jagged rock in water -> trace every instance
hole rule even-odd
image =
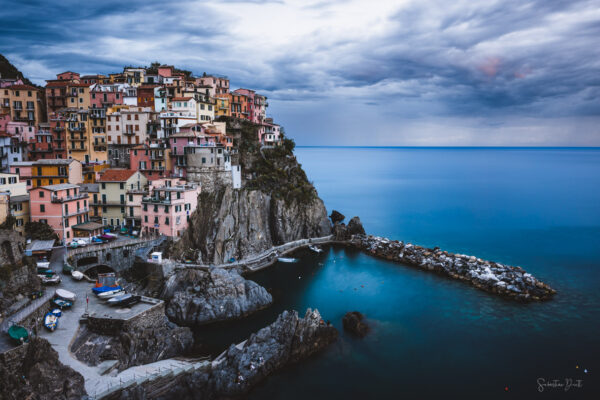
[[[160,399],[176,398],[180,400],[195,399],[223,399],[242,395],[275,371],[291,363],[300,361],[323,349],[337,339],[338,333],[333,326],[324,322],[318,310],[307,309],[304,318],[299,318],[297,311],[285,311],[270,325],[253,334],[243,343],[238,346],[233,344],[220,356],[203,369],[199,369],[162,382],[159,386],[151,384],[128,388],[110,397],[110,399],[129,400],[139,400],[153,398],[151,393],[160,393]]]
[[[149,326],[128,328],[116,335],[101,334],[90,330],[83,325],[72,345],[71,350],[77,359],[89,365],[97,365],[106,360],[118,360],[118,369],[123,370],[133,366],[146,364],[185,354],[194,344],[193,334],[189,328],[179,327],[168,320],[165,315],[163,322],[158,324],[154,323]]]
[[[166,282],[164,291],[161,297],[168,302],[166,313],[171,320],[181,325],[200,325],[212,322],[240,318],[266,307],[272,303],[272,297],[264,288],[252,281],[244,279],[237,271],[212,266],[208,271],[189,269],[177,272]]]
[[[334,236],[337,241],[346,241],[350,239],[354,235],[364,235],[365,231],[363,227],[359,217],[355,216],[349,221],[348,225],[339,222],[334,224],[332,232]]]
[[[364,321],[364,316],[360,312],[356,311],[352,311],[345,314],[342,320],[343,326],[345,330],[359,337],[364,337],[368,333],[369,329],[368,325]]]
[[[23,399],[52,400],[56,399],[79,400],[86,395],[83,376],[71,368],[62,364],[58,358],[58,353],[52,348],[47,340],[39,338],[33,338],[26,346],[23,359],[12,360],[8,366],[5,360],[0,357],[0,399]]]
[[[316,197],[306,202],[295,200],[288,202],[281,199],[276,199],[259,190],[235,190],[228,187],[219,191],[201,194],[196,212],[192,215],[188,229],[175,246],[173,253],[174,257],[194,259],[206,263],[220,264],[228,262],[232,258],[238,260],[258,254],[274,246],[299,239],[325,236],[331,234],[331,226],[322,200]]]
[[[331,220],[333,224],[340,223],[344,222],[345,216],[336,210],[333,210],[330,216],[329,217]]]

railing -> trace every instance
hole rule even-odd
[[[128,239],[122,240],[118,240],[111,242],[101,244],[91,245],[84,247],[72,249],[68,249],[68,257],[75,255],[80,254],[118,247],[122,247],[146,242],[151,242],[157,239],[159,237],[151,237],[149,238]]]
[[[98,152],[106,151],[107,149],[107,147],[103,145],[94,145],[94,151],[100,151]]]
[[[73,212],[68,212],[63,216],[65,217],[69,217],[78,215],[83,214],[89,213],[89,208],[85,207],[87,208],[80,209]]]
[[[64,197],[52,196],[51,198],[51,202],[54,203],[60,203],[60,202],[76,200],[82,199],[86,199],[89,197],[87,193],[82,193],[77,195],[71,196],[62,196]]]

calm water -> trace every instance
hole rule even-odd
[[[302,315],[307,307],[315,307],[341,331],[338,342],[314,358],[275,374],[250,394],[253,399],[446,398],[600,398],[600,150],[562,149],[422,149],[390,148],[298,148],[297,155],[307,173],[314,182],[329,211],[336,208],[348,217],[359,215],[368,233],[469,254],[522,267],[559,290],[555,300],[539,304],[520,304],[504,300],[442,277],[366,256],[359,252],[332,247],[320,256],[303,250],[299,264],[280,264],[250,277],[274,292],[275,306],[240,322],[207,328],[200,332],[213,352],[230,342],[243,340],[248,334],[271,322],[282,309],[297,309]],[[374,326],[371,334],[362,340],[350,337],[341,330],[341,317],[348,310],[362,311]],[[537,379],[583,379],[584,388],[563,392],[553,388],[537,393]]]

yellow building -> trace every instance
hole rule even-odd
[[[32,166],[31,177],[32,186],[35,187],[66,183],[75,184],[79,184],[83,183],[82,164],[78,160],[68,159],[44,159],[33,162]]]
[[[126,82],[132,86],[137,87],[144,83],[145,75],[146,72],[144,68],[124,68],[123,75],[125,76]]]
[[[218,97],[218,96],[215,98],[216,102],[214,114],[215,118],[217,118],[220,116],[231,116],[230,108],[229,99],[228,97]]]
[[[26,182],[20,182],[18,174],[0,173],[0,223],[4,222],[9,213],[15,218],[15,222],[13,229],[22,234],[24,233],[24,226],[29,220],[29,197]]]
[[[0,89],[0,114],[9,114],[12,121],[21,122],[26,122],[30,126],[35,126],[43,122],[42,103],[42,99],[43,93],[38,88],[27,85],[17,84],[4,88]]]
[[[141,208],[141,202],[136,205],[127,201],[129,195],[145,189],[148,182],[146,177],[140,171],[121,169],[106,169],[98,181],[99,185],[99,199],[98,203],[92,203],[93,205],[97,204],[102,207],[101,210],[103,225],[120,226],[125,226],[126,220],[129,216],[134,217],[141,214],[135,211],[134,207]]]
[[[103,120],[103,118],[91,118],[90,113],[96,116],[96,111],[87,109],[79,110],[72,108],[61,110],[66,122],[66,131],[67,151],[68,157],[79,161],[85,164],[95,163],[96,164],[103,164],[107,162],[107,144],[105,128],[105,122],[97,123],[98,119]]]
[[[104,171],[104,170],[109,168],[111,166],[107,163],[102,164],[92,164],[84,165],[83,168],[84,183],[96,183],[99,178]]]

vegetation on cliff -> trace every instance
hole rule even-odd
[[[24,77],[21,71],[20,71],[7,59],[0,53],[0,77],[4,79],[16,79],[21,78],[25,84],[34,85],[31,81]]]

